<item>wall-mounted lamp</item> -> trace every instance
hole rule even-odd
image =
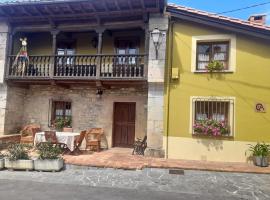
[[[164,37],[164,33],[163,33],[157,28],[155,28],[151,33],[151,37],[152,37],[155,48],[156,54],[156,59],[158,59],[158,52],[160,45],[162,42]]]
[[[103,94],[103,90],[101,89],[97,89],[96,92],[97,97],[100,98],[101,98]]]

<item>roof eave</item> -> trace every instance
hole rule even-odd
[[[243,25],[225,20],[220,19],[216,19],[212,17],[199,14],[193,13],[186,11],[173,8],[168,6],[167,9],[167,13],[168,11],[171,15],[171,16],[176,18],[194,22],[197,23],[227,30],[252,36],[253,36],[264,39],[270,40],[270,31],[258,28],[248,26],[243,24]]]

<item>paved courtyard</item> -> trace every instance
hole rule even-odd
[[[0,199],[7,199],[5,197],[9,197],[8,199],[12,199],[12,195],[17,195],[21,197],[13,199],[29,199],[29,194],[32,199],[69,199],[102,199],[106,198],[115,199],[186,199],[226,199],[270,200],[270,175],[257,174],[231,173],[196,171],[186,171],[181,175],[170,174],[168,169],[148,169],[132,171],[115,169],[81,168],[68,167],[68,169],[62,172],[56,173],[9,171],[0,171]],[[28,195],[22,196],[22,192]]]

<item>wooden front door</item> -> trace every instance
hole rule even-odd
[[[115,103],[114,106],[114,119],[113,142],[113,146],[116,147],[132,147],[135,140],[135,123],[136,103]]]

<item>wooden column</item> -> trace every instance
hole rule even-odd
[[[102,53],[103,41],[103,34],[105,30],[105,28],[98,28],[97,30],[96,28],[96,32],[98,35],[98,43],[97,54],[99,55],[103,54]],[[99,79],[100,79],[100,75],[102,62],[102,58],[100,55],[99,59],[98,64],[96,70],[96,78]]]
[[[12,53],[13,49],[13,39],[14,33],[11,31],[10,31],[7,36],[8,38],[7,37],[6,55],[5,70],[5,76],[8,77],[9,73],[9,71],[11,63],[9,57]]]
[[[55,66],[55,59],[57,44],[57,35],[58,35],[60,31],[56,29],[51,31],[52,39],[52,54],[51,63],[50,74],[50,78],[53,78],[54,74]]]

